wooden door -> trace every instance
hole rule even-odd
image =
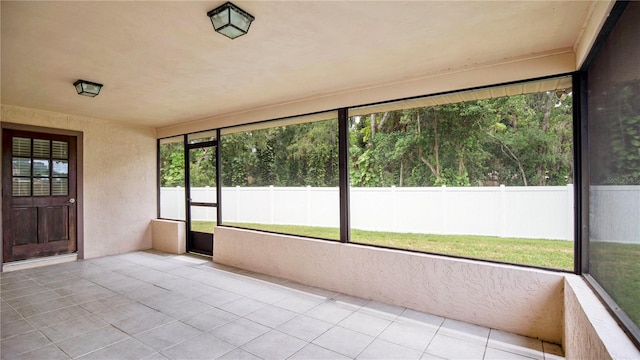
[[[77,189],[77,138],[72,136],[7,129],[3,129],[2,149],[3,227],[3,261],[7,262],[76,252],[77,244],[77,205],[76,201]]]

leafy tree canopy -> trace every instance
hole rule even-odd
[[[572,95],[559,99],[554,92],[538,93],[394,111],[351,117],[349,127],[350,182],[352,186],[495,186],[500,184],[511,185],[564,185],[572,182],[573,173],[572,136]],[[338,186],[338,130],[337,119],[318,122],[284,126],[225,135],[220,142],[222,176],[223,186]],[[166,144],[161,147],[161,186],[184,186],[184,151],[181,144]],[[215,155],[209,152],[192,152],[191,177],[193,186],[209,185],[214,174]]]

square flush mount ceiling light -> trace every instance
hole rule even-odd
[[[94,97],[98,95],[103,85],[98,83],[91,82],[81,79],[74,82],[74,85],[78,94],[91,97]]]
[[[227,2],[221,6],[208,12],[207,15],[209,17],[216,32],[218,32],[232,39],[234,39],[247,33],[252,22],[256,19],[251,15],[230,2]]]

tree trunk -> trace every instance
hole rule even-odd
[[[549,122],[551,114],[552,109],[555,104],[554,93],[552,92],[545,92],[543,99],[544,103],[542,104],[544,113],[541,126],[541,130],[546,134],[549,130]],[[539,162],[536,167],[536,171],[538,178],[538,186],[546,186],[546,168],[545,163]],[[544,159],[548,151],[548,149],[542,146],[538,146],[537,150],[539,159]]]
[[[389,112],[385,112],[380,122],[377,126],[377,130],[380,131],[385,122],[388,120],[390,114]]]
[[[433,148],[435,161],[435,166],[425,157],[423,156],[422,147],[422,143],[418,140],[418,151],[420,159],[431,171],[437,180],[441,179],[440,173],[439,152],[438,138],[437,127],[437,119],[438,118],[434,117],[434,144]],[[417,116],[418,126],[418,136],[421,136],[420,123],[420,117],[419,112]]]
[[[548,92],[544,94],[546,94],[546,98],[545,99],[546,101],[544,105],[544,115],[542,125],[542,129],[545,133],[548,132],[549,126],[549,122],[551,114],[552,109],[555,104],[554,93],[552,92]]]
[[[503,141],[488,131],[485,132],[485,133],[500,143],[500,147],[502,152],[510,158],[514,160],[518,167],[520,171],[522,178],[523,178],[524,186],[528,186],[528,184],[525,172],[523,167],[519,159]]]
[[[370,139],[373,139],[375,135],[376,125],[376,114],[371,114],[370,117]]]
[[[458,174],[461,178],[463,176],[465,167],[464,160],[464,156],[466,148],[466,147],[464,144],[460,150],[458,160]]]

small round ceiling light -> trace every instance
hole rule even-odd
[[[219,7],[208,12],[207,15],[210,19],[215,30],[215,31],[228,37],[234,39],[247,33],[252,22],[256,19],[251,15],[230,2],[227,2]]]
[[[75,87],[78,94],[91,97],[94,97],[98,95],[103,85],[98,83],[91,82],[84,80],[80,79],[73,83]]]

